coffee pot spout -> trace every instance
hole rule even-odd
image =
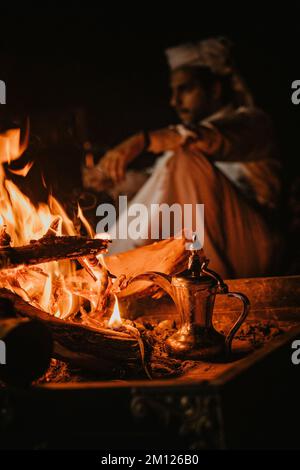
[[[151,282],[159,287],[167,293],[172,299],[176,304],[176,301],[172,285],[172,277],[166,274],[158,272],[152,271],[148,271],[150,272],[145,272],[137,275],[129,279],[127,283],[127,287],[122,290],[122,295],[126,294],[126,290],[133,282],[140,281],[147,281]]]

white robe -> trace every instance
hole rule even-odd
[[[150,211],[151,204],[204,204],[205,211],[204,224],[204,251],[210,260],[210,267],[226,278],[233,277],[246,277],[266,275],[273,270],[274,253],[280,245],[279,238],[271,230],[260,211],[255,208],[255,204],[273,207],[279,190],[275,169],[277,165],[270,155],[273,144],[258,134],[258,141],[263,143],[256,147],[255,134],[253,136],[253,122],[256,124],[252,114],[249,118],[246,110],[233,110],[227,108],[200,124],[206,126],[214,126],[235,142],[237,138],[237,144],[223,160],[212,161],[206,156],[196,150],[183,148],[175,152],[167,152],[157,160],[151,176],[130,202],[128,208],[136,204],[143,204]],[[143,234],[139,240],[129,239],[116,239],[111,243],[110,254],[122,252],[153,242],[149,236],[152,221],[145,218],[142,229]],[[249,149],[248,155],[239,155],[239,135],[234,133],[240,131],[242,140],[241,149]],[[128,215],[124,213],[120,215],[114,230],[118,231],[119,224],[123,224]],[[251,132],[246,127],[250,118]],[[260,115],[256,126],[261,128]],[[240,120],[244,125],[239,128]],[[255,201],[253,205],[248,197]],[[245,138],[249,139],[248,145]]]

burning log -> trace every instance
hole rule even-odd
[[[82,266],[90,275],[94,282],[97,282],[99,286],[97,306],[95,310],[98,315],[100,313],[104,316],[107,311],[109,297],[109,293],[112,283],[110,278],[115,276],[111,275],[104,266],[103,266],[95,255],[90,255],[83,258],[79,258],[78,261]]]
[[[0,297],[10,300],[13,304],[18,316],[26,317],[32,320],[37,320],[47,327],[51,331],[54,342],[53,357],[64,361],[81,368],[93,371],[101,372],[106,374],[110,373],[115,376],[119,376],[125,371],[133,371],[136,373],[143,369],[143,360],[140,347],[139,340],[127,333],[104,328],[95,328],[78,323],[67,322],[50,315],[43,311],[34,307],[21,299],[19,296],[5,289],[0,289]]]
[[[54,220],[46,234],[37,241],[33,241],[28,245],[14,248],[9,246],[0,246],[0,267],[5,282],[5,276],[10,269],[21,265],[26,272],[26,266],[64,259],[76,259],[84,265],[86,269],[99,286],[97,293],[98,305],[95,311],[97,316],[81,311],[82,319],[76,321],[76,314],[71,322],[63,320],[64,316],[59,312],[61,318],[50,314],[40,309],[39,305],[45,305],[29,295],[24,296],[16,278],[13,283],[8,281],[9,288],[13,287],[14,293],[2,288],[0,292],[0,297],[11,299],[19,316],[37,320],[48,327],[52,334],[54,341],[53,357],[62,360],[80,368],[120,377],[127,371],[137,373],[145,370],[149,376],[144,360],[149,351],[148,342],[141,339],[139,330],[131,323],[126,321],[117,328],[113,326],[104,327],[99,315],[103,316],[108,298],[112,297],[110,277],[119,276],[119,281],[125,281],[138,273],[143,272],[146,268],[172,274],[184,268],[187,261],[186,239],[171,239],[115,256],[105,258],[105,267],[98,261],[96,254],[107,249],[109,240],[89,239],[73,236],[57,236],[58,220]],[[149,286],[148,281],[132,286],[129,297],[130,299],[157,293],[157,286]],[[117,281],[113,286],[113,290],[119,291]],[[13,270],[9,273],[14,280]],[[19,292],[26,302],[19,297]],[[23,274],[19,268],[19,275]],[[30,305],[28,301],[35,305]]]
[[[60,223],[61,223],[61,219],[60,217],[56,217],[52,222],[48,230],[43,237],[43,239],[46,237],[54,237],[58,235],[58,231]]]
[[[29,245],[17,247],[4,246],[0,248],[0,269],[8,269],[23,265],[32,265],[65,259],[75,259],[90,255],[95,255],[107,250],[109,240],[95,239],[91,239],[75,236],[51,236],[47,235],[38,240],[32,240]]]

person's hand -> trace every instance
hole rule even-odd
[[[127,139],[117,146],[111,150],[107,152],[101,160],[99,167],[103,172],[107,178],[111,179],[114,183],[119,183],[124,180],[125,176],[126,169],[129,163],[135,159],[144,149],[144,137],[143,133],[139,133]]]
[[[185,137],[183,136],[176,130],[176,125],[174,128],[170,127],[153,131],[150,132],[150,140],[149,151],[155,153],[161,153],[170,150],[175,150],[181,146],[185,141]]]
[[[198,138],[190,143],[189,148],[192,150],[200,151],[201,152],[208,156],[212,156],[217,154],[221,148],[226,149],[228,145],[227,141],[217,129],[212,125],[209,127],[201,126],[198,130]]]

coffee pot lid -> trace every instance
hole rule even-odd
[[[172,284],[194,284],[201,285],[204,287],[211,287],[217,284],[218,280],[205,270],[209,262],[209,260],[198,253],[198,251],[192,251],[188,263],[188,268],[176,275],[172,279]]]
[[[199,241],[196,234],[194,233],[192,238],[192,242],[189,246],[190,254],[188,262],[188,268],[178,274],[172,278],[172,284],[175,285],[181,284],[179,285],[186,284],[203,285],[204,288],[213,286],[217,284],[218,280],[213,276],[206,270],[209,260],[205,256],[203,251],[202,246]]]

